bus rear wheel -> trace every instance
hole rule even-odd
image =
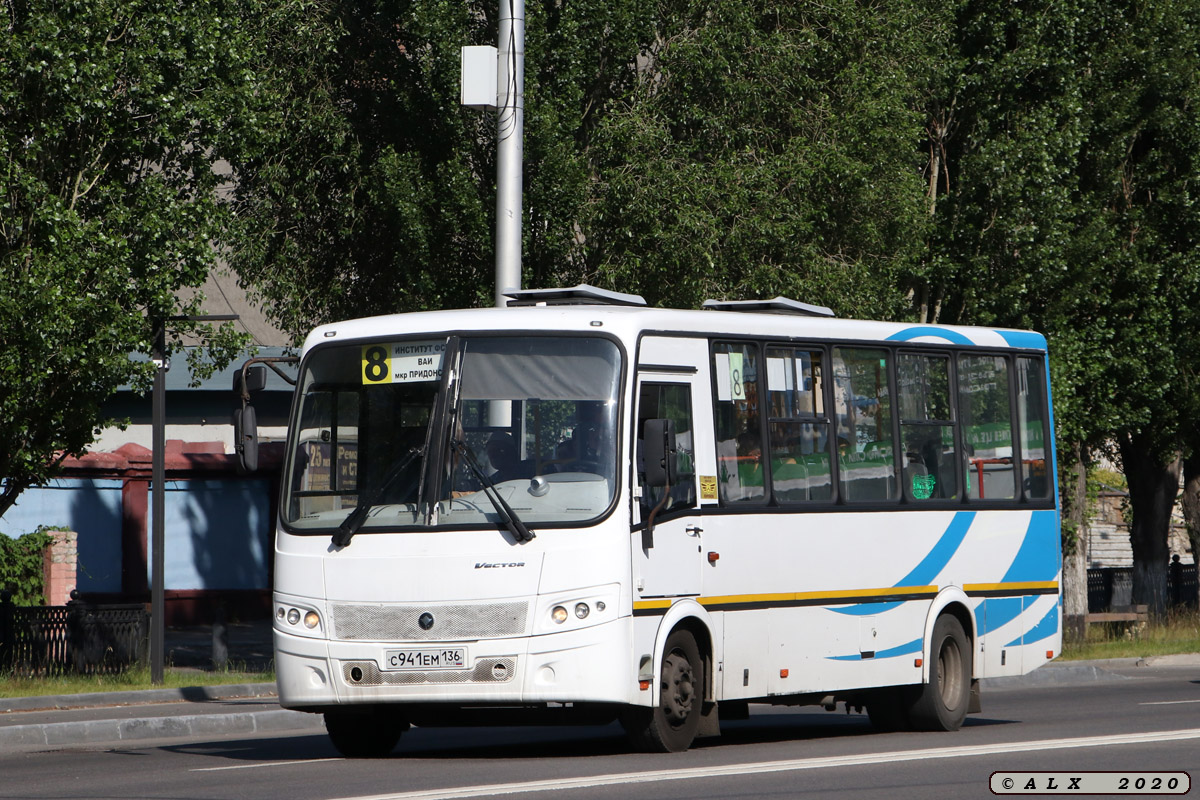
[[[698,730],[704,698],[704,685],[703,665],[694,637],[687,630],[675,630],[666,640],[660,673],[659,702],[653,707],[630,707],[622,714],[621,721],[631,743],[636,749],[646,752],[682,752],[689,748]]]
[[[395,747],[401,736],[409,727],[409,723],[396,714],[379,709],[368,711],[351,711],[325,712],[324,717],[326,729],[335,748],[346,758],[382,758],[388,756]]]
[[[914,688],[914,696],[908,711],[908,718],[915,729],[929,731],[954,731],[961,727],[969,705],[972,668],[969,641],[959,620],[950,614],[944,614],[935,621],[930,651],[930,682]]]

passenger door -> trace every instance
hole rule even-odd
[[[631,547],[633,552],[635,600],[700,595],[703,558],[703,532],[700,514],[696,442],[710,440],[703,435],[709,414],[696,412],[708,405],[700,401],[708,395],[707,342],[699,339],[674,339],[666,337],[645,337],[641,346],[636,389],[635,498]],[[676,431],[678,478],[669,490],[646,486],[643,460],[645,425],[647,419],[671,419]]]

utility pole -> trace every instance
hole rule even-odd
[[[500,0],[498,39],[500,54],[497,71],[497,193],[496,220],[495,305],[500,308],[506,305],[505,290],[522,288],[521,262],[522,254],[522,186],[523,182],[524,66],[525,9],[524,0]]]
[[[160,686],[164,680],[165,619],[165,534],[164,530],[165,508],[165,376],[169,366],[165,340],[165,320],[159,319],[156,323],[154,333],[153,360],[156,364],[152,400],[152,516],[151,549],[152,553],[151,626],[150,636],[151,684]]]
[[[499,0],[498,48],[489,46],[467,46],[462,48],[461,105],[497,110],[497,174],[494,301],[497,308],[506,306],[505,290],[521,288],[524,95],[524,67],[525,9],[524,0]]]
[[[237,321],[239,315],[186,315],[158,319],[155,323],[152,359],[156,366],[152,397],[152,432],[151,607],[150,649],[151,683],[156,686],[162,684],[164,677],[165,645],[165,376],[171,365],[166,346],[166,325],[168,321]]]

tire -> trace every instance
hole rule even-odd
[[[403,733],[410,727],[399,715],[378,710],[367,712],[325,712],[324,717],[326,729],[335,748],[346,758],[382,758],[388,756],[395,747]]]
[[[694,637],[687,630],[675,630],[666,640],[660,673],[660,701],[653,707],[630,707],[622,715],[621,722],[633,747],[644,752],[683,752],[690,747],[698,730],[704,698],[704,683],[703,664]]]
[[[907,698],[904,688],[894,688],[877,690],[868,701],[866,705],[868,716],[873,727],[880,732],[890,732],[907,731],[912,729],[912,725],[909,719]]]
[[[935,623],[929,652],[930,682],[913,688],[913,698],[908,708],[908,718],[915,729],[929,731],[954,731],[961,727],[969,706],[972,669],[972,657],[968,639],[958,619],[948,614],[942,614]]]

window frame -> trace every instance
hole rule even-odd
[[[764,498],[730,502],[719,496],[717,504],[697,506],[707,513],[828,512],[841,510],[870,511],[911,509],[920,510],[954,509],[971,510],[998,510],[1018,508],[1055,508],[1056,488],[1045,498],[1031,497],[1025,489],[1022,442],[1013,441],[1015,497],[999,499],[970,499],[964,480],[967,465],[959,377],[959,360],[962,356],[1003,358],[1008,377],[1008,407],[1014,440],[1019,438],[1017,359],[1025,356],[1046,363],[1046,351],[1027,348],[1002,349],[939,343],[925,347],[906,341],[885,340],[786,338],[777,337],[694,334],[708,340],[709,350],[711,412],[714,423],[714,448],[716,444],[718,407],[715,362],[717,345],[755,346],[759,359],[756,376],[759,399],[759,430],[763,448]],[[820,353],[827,372],[822,379],[822,400],[830,430],[825,451],[831,459],[832,498],[819,500],[783,500],[775,493],[770,454],[771,406],[765,354],[774,347]],[[837,428],[834,394],[833,351],[836,347],[886,350],[888,362],[887,379],[892,408],[893,468],[897,484],[896,499],[852,501],[841,492],[842,469],[835,451]],[[953,432],[958,474],[957,497],[920,500],[909,497],[903,482],[903,422],[899,384],[899,359],[902,354],[947,358],[951,388],[949,402],[952,419],[948,421]],[[1043,395],[1043,437],[1052,437],[1052,390],[1047,381]],[[1053,470],[1053,443],[1048,444],[1047,468]]]

